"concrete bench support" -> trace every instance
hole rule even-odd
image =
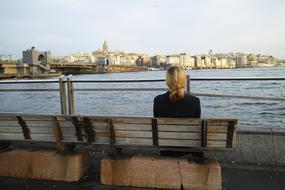
[[[126,186],[171,189],[180,189],[182,185],[184,189],[206,189],[221,190],[221,169],[216,160],[210,160],[208,164],[201,165],[194,163],[189,163],[187,160],[183,159],[160,157],[131,156],[130,156],[119,159],[113,159],[109,157],[102,159],[101,164],[101,183],[108,185]]]
[[[59,181],[78,181],[82,176],[85,172],[89,166],[91,161],[90,156],[88,152],[83,152],[75,153],[71,155],[64,155],[60,154],[53,150],[12,150],[0,153],[0,176],[14,177],[32,179],[58,180]]]

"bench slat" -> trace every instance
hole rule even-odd
[[[41,121],[34,121],[24,120],[26,121],[26,125],[29,127],[52,127],[52,123],[51,119],[50,121],[45,120]]]
[[[158,131],[163,132],[161,131],[168,132],[193,132],[200,133],[201,131],[201,130],[200,126],[183,125],[158,125]]]
[[[52,121],[52,116],[46,115],[47,116],[39,115],[24,116],[26,115],[22,116],[23,120],[28,121]],[[68,116],[56,116],[57,120],[60,121],[65,121],[70,117]]]
[[[160,125],[174,125],[172,124],[177,125],[195,125],[200,126],[201,124],[201,119],[194,119],[180,118],[179,120],[171,118],[156,118],[157,120],[157,124]]]
[[[151,125],[143,124],[125,124],[117,123],[113,123],[114,130],[122,130],[139,131],[151,131]],[[99,124],[94,123],[92,124],[93,128],[93,129],[104,130],[110,129],[109,128],[109,127],[107,123],[99,123]]]
[[[19,126],[15,127],[17,126],[9,127],[4,127],[0,126],[0,133],[22,133],[22,128]]]
[[[0,140],[25,140],[24,135],[23,137],[23,133],[0,133]]]
[[[8,116],[4,115],[0,115],[0,120],[2,124],[2,121],[17,121],[17,120],[16,116],[12,116],[6,115]]]
[[[87,143],[87,136],[85,128],[92,124],[92,129],[95,133],[95,142],[91,144],[101,144],[110,145],[110,140],[109,136],[110,134],[107,119],[110,118],[113,124],[115,139],[116,140],[115,145],[132,145],[153,146],[152,119],[151,117],[124,117],[84,116],[79,115],[75,116],[56,116],[62,135],[62,142],[82,143],[78,141],[75,128],[72,122],[72,117],[77,117],[79,125],[83,120],[85,118],[90,119],[91,123],[81,127],[84,143]],[[237,120],[223,119],[197,119],[181,118],[177,119],[173,118],[155,118],[157,122],[158,138],[159,146],[165,146],[190,147],[201,148],[201,121],[207,121],[207,148],[226,148],[227,144],[227,138],[228,126],[230,122],[237,124]],[[52,115],[18,115],[23,118],[26,125],[29,129],[31,133],[31,140],[25,140],[20,126],[16,118],[16,115],[0,115],[0,140],[17,141],[56,142],[56,140],[53,128]],[[233,134],[233,146],[235,145],[236,137],[236,128]]]
[[[17,120],[13,120],[15,121],[0,121],[0,127],[20,127],[20,126]]]
[[[208,126],[228,126],[229,122],[231,122],[231,120],[234,124],[235,125],[237,124],[237,120],[229,119],[208,119],[207,122]]]
[[[200,147],[201,145],[201,144],[200,140],[183,140],[167,139],[160,139],[159,141],[159,145],[162,146],[176,146],[181,147],[179,146],[184,147]]]
[[[91,121],[95,123],[99,121],[100,122],[106,122],[107,120],[107,118],[110,118],[111,119],[113,123],[118,123],[135,124],[151,124],[151,118],[132,117],[103,117],[97,116],[99,117],[94,116],[90,116]]]

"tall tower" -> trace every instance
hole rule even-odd
[[[213,52],[212,49],[210,49],[208,54],[210,57],[213,56]]]
[[[103,44],[103,54],[107,55],[108,53],[108,45],[106,41],[106,39]]]

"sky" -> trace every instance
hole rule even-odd
[[[214,53],[236,52],[257,53],[274,56],[285,60],[285,0],[279,0],[24,0],[0,0],[0,55],[10,54],[15,59],[22,58],[22,51],[34,46],[39,50],[45,51],[50,50],[53,55],[69,55],[77,51],[91,52],[101,48],[105,39],[108,43],[109,49],[129,52],[146,53],[151,56],[159,54],[166,55],[180,53],[188,53],[192,55],[208,53],[211,48]]]

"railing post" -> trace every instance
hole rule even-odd
[[[65,85],[64,76],[61,76],[59,79],[59,83],[60,97],[61,113],[62,114],[66,115],[67,113],[66,95],[66,89]]]
[[[189,94],[190,94],[190,76],[188,75],[186,76],[187,80],[186,93]]]
[[[67,84],[68,100],[68,108],[69,114],[74,114],[74,92],[73,83],[71,79],[72,75],[69,75],[67,78]]]

